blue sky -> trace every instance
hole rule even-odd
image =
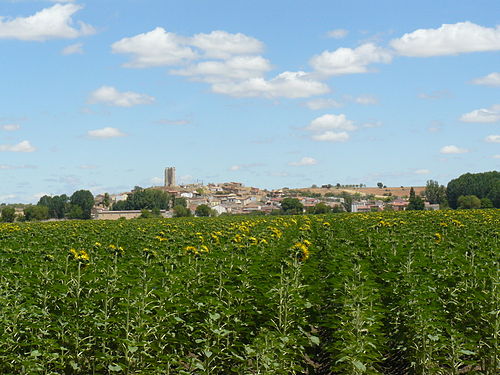
[[[389,186],[418,186],[433,178],[444,184],[463,173],[500,169],[500,4],[499,0],[455,1],[296,1],[108,0],[94,1],[0,0],[0,202],[36,202],[41,194],[69,194],[78,189],[115,193],[129,190],[134,186],[161,185],[164,167],[176,166],[178,179],[183,183],[237,181],[262,188],[299,187],[332,183],[376,185],[379,181]]]

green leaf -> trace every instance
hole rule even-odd
[[[119,364],[115,365],[110,365],[112,364],[108,365],[108,369],[111,371],[116,372],[118,372],[122,371],[122,367]]]
[[[363,372],[367,371],[366,370],[366,366],[363,363],[358,360],[355,360],[352,362],[355,367],[359,370]]]
[[[320,339],[316,336],[311,335],[309,338],[312,343],[316,345],[319,345],[320,343]]]
[[[30,354],[31,356],[36,358],[42,355],[38,350],[33,350]]]
[[[475,352],[463,349],[461,350],[459,350],[459,352],[465,355],[473,355],[477,354]]]
[[[203,352],[207,358],[210,358],[211,357],[213,353],[209,350],[207,349],[208,350],[204,350]]]
[[[138,347],[136,346],[128,346],[128,351],[132,353],[135,353],[138,349]]]
[[[218,320],[220,318],[220,314],[216,312],[217,313],[212,314],[208,314],[210,315],[210,319],[214,320]]]
[[[71,367],[75,370],[78,370],[79,368],[78,364],[74,361],[72,360],[69,362]]]

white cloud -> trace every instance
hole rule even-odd
[[[268,98],[284,97],[289,98],[303,98],[328,93],[329,89],[327,85],[314,79],[307,73],[299,71],[300,72],[284,72],[275,77],[270,80],[266,80],[263,78],[254,78],[239,82],[217,83],[212,86],[212,91],[216,93],[237,97],[256,97],[260,96]]]
[[[422,93],[418,94],[418,97],[421,99],[427,99],[432,100],[444,98],[449,97],[451,96],[450,92],[449,92],[445,90],[438,90],[428,93]]]
[[[367,122],[362,124],[362,127],[367,128],[375,128],[383,126],[383,122],[381,121],[370,121],[372,122]]]
[[[0,170],[8,170],[25,169],[35,169],[38,167],[31,165],[22,165],[18,166],[10,165],[0,165]]]
[[[338,108],[342,106],[343,106],[343,104],[333,99],[323,98],[319,98],[321,99],[317,99],[309,101],[305,104],[309,109],[313,110],[317,110],[331,108]]]
[[[72,27],[73,22],[72,15],[83,8],[83,6],[69,3],[67,4],[56,4],[49,8],[44,9],[31,16],[14,18],[14,19],[0,17],[0,39],[15,39],[29,41],[42,41],[61,38],[69,39],[91,34],[95,33],[95,29],[91,26],[82,22],[78,22],[79,28]]]
[[[417,169],[419,170],[415,170],[414,173],[418,175],[425,175],[430,173],[430,170],[426,169]]]
[[[449,145],[441,148],[440,153],[445,154],[458,154],[467,153],[468,151],[467,149],[456,147],[458,146],[453,145]]]
[[[371,95],[363,95],[354,99],[355,102],[362,105],[374,105],[379,103],[377,102],[379,102],[377,98]]]
[[[150,104],[154,102],[155,98],[150,96],[129,91],[125,92],[119,92],[116,88],[109,86],[103,86],[91,93],[88,102],[91,103],[104,103],[108,105],[114,106],[125,107],[131,107],[136,105],[145,104]]]
[[[485,138],[485,140],[486,142],[491,143],[500,143],[500,135],[490,135]]]
[[[83,54],[83,43],[77,43],[68,46],[64,48],[61,52],[62,55],[81,54]]]
[[[423,57],[449,55],[472,52],[489,51],[500,50],[500,26],[493,28],[484,27],[467,21],[454,24],[443,24],[440,28],[434,29],[420,29],[413,32],[405,34],[401,38],[392,40],[390,44],[400,55],[418,57]]]
[[[237,171],[246,169],[250,169],[256,167],[260,167],[264,165],[260,163],[253,163],[249,164],[234,165],[229,168],[229,170],[233,171]]]
[[[289,165],[292,166],[305,166],[316,165],[317,163],[317,162],[314,158],[310,157],[303,157],[300,161],[294,162],[290,162]]]
[[[6,124],[1,126],[1,129],[7,131],[15,131],[20,129],[20,125],[16,124]]]
[[[500,159],[500,154],[497,154],[493,155],[493,158],[496,159]]]
[[[465,114],[460,117],[460,121],[464,122],[479,123],[492,123],[500,121],[500,104],[496,104],[488,108],[477,109]]]
[[[187,61],[198,58],[198,55],[189,47],[185,45],[187,38],[180,37],[174,33],[171,33],[160,27],[158,27],[151,31],[128,38],[124,38],[112,44],[112,52],[117,53],[132,54],[132,60],[124,65],[125,67],[136,68],[142,68],[158,66],[169,66],[181,64]]]
[[[5,201],[10,200],[16,198],[16,195],[12,194],[6,194],[8,195],[4,195],[0,196],[0,201]]]
[[[17,144],[12,145],[6,144],[0,144],[0,152],[33,152],[37,149],[31,145],[29,141],[25,140],[23,141],[22,141]]]
[[[191,76],[198,80],[210,83],[215,83],[228,81],[243,80],[254,78],[262,77],[263,73],[272,69],[269,61],[259,56],[236,56],[224,61],[207,61],[196,64],[183,69],[175,70],[170,71],[172,74],[184,76]]]
[[[234,55],[247,55],[260,53],[263,49],[263,44],[256,39],[240,33],[232,34],[224,31],[216,30],[208,34],[202,33],[194,35],[190,40],[189,44],[200,49],[204,52],[204,56],[210,58],[227,59]]]
[[[126,135],[126,134],[120,131],[119,129],[110,127],[106,127],[101,129],[91,130],[87,132],[87,135],[92,138],[99,138],[103,139],[108,138],[122,137]]]
[[[354,49],[348,48],[340,48],[334,51],[325,51],[319,55],[313,56],[310,62],[311,66],[319,73],[326,76],[359,73],[364,73],[369,72],[368,65],[374,63],[390,63],[392,60],[392,54],[387,50],[379,47],[372,43],[366,43]]]
[[[313,120],[305,129],[312,131],[337,130],[342,130],[351,131],[356,130],[356,127],[351,120],[348,120],[344,114],[336,115],[330,114],[326,114]]]
[[[498,72],[494,72],[482,77],[473,80],[472,82],[473,84],[491,86],[500,86],[500,73]]]
[[[150,179],[150,182],[153,184],[159,185],[157,184],[163,184],[164,182],[164,180],[162,178],[158,177],[154,177]]]
[[[311,138],[316,141],[337,142],[343,142],[347,141],[350,137],[348,133],[346,132],[341,132],[325,131],[325,132],[318,134],[313,135]]]
[[[336,29],[327,32],[327,36],[330,38],[339,39],[341,39],[347,36],[348,32],[348,30],[344,29]]]

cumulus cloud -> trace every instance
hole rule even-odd
[[[207,61],[192,65],[183,69],[173,70],[170,73],[177,75],[194,77],[194,79],[210,83],[225,82],[225,81],[244,80],[261,77],[266,72],[272,69],[269,61],[260,56],[236,56],[223,61]]]
[[[337,39],[341,39],[347,36],[348,32],[348,30],[344,29],[335,29],[327,32],[327,36],[330,38]]]
[[[390,63],[392,60],[392,54],[386,49],[379,47],[372,43],[367,43],[353,49],[349,48],[340,48],[334,51],[325,51],[318,55],[312,57],[310,64],[319,74],[327,76],[360,73],[365,73],[369,71],[368,65],[375,63]]]
[[[331,108],[338,108],[343,106],[343,104],[333,99],[323,98],[319,98],[321,99],[316,99],[309,101],[305,104],[309,109],[313,110],[317,110]]]
[[[233,34],[224,31],[216,30],[208,34],[204,33],[197,34],[190,38],[189,43],[193,46],[198,48],[204,52],[204,56],[208,58],[225,59],[235,55],[248,55],[261,53],[263,49],[263,43],[256,39],[248,36],[241,33]]]
[[[119,129],[111,127],[105,127],[101,129],[91,130],[87,132],[87,135],[92,138],[98,138],[103,139],[121,137],[125,136],[127,135],[119,130]]]
[[[444,24],[440,27],[436,29],[419,29],[413,32],[405,34],[400,38],[392,40],[390,44],[400,55],[418,57],[422,57],[450,55],[473,52],[500,50],[500,26],[493,28],[484,27],[467,21],[454,24]]]
[[[344,114],[337,115],[331,114],[326,114],[313,120],[305,129],[311,131],[337,130],[342,130],[351,131],[356,130],[356,127],[351,120],[348,120]]]
[[[88,102],[91,103],[103,103],[112,106],[127,107],[131,107],[136,105],[145,104],[150,104],[154,102],[155,98],[150,96],[129,91],[125,92],[119,92],[116,88],[109,86],[103,86],[91,93]]]
[[[358,129],[351,120],[348,120],[344,114],[337,115],[331,114],[326,114],[315,119],[307,126],[304,129],[312,133],[311,138],[316,141],[337,142],[346,142],[350,137],[347,131],[352,131]]]
[[[488,108],[477,109],[465,114],[460,117],[460,121],[464,122],[475,123],[492,123],[500,121],[500,104],[496,104]]]
[[[79,26],[78,28],[73,27],[73,16],[77,11],[81,10],[84,6],[69,3],[67,4],[56,4],[49,8],[44,9],[31,16],[12,18],[0,17],[0,39],[15,39],[27,41],[42,41],[61,38],[70,39],[95,33],[95,29],[92,26],[80,21],[78,22]]]
[[[316,165],[317,163],[317,162],[314,158],[310,157],[304,157],[300,160],[295,162],[290,162],[289,165],[292,166],[305,166]]]
[[[445,146],[440,149],[440,153],[445,154],[458,154],[467,153],[468,151],[467,149],[461,148],[454,145],[447,145],[449,146]]]
[[[17,144],[12,145],[8,144],[0,144],[0,152],[33,152],[37,149],[31,145],[29,141],[25,140],[23,141],[22,141]]]
[[[185,45],[187,39],[169,32],[160,27],[158,27],[149,32],[140,34],[132,37],[124,38],[112,44],[112,52],[132,55],[132,60],[123,66],[133,68],[142,68],[158,66],[170,66],[180,64],[198,58],[197,53],[191,48]]]
[[[500,73],[498,72],[494,72],[482,77],[473,80],[472,82],[473,84],[491,86],[500,86]]]
[[[20,125],[16,124],[6,124],[1,126],[1,129],[7,131],[15,131],[20,129]]]
[[[61,52],[62,55],[83,54],[83,43],[77,43],[68,46],[64,48]]]
[[[430,170],[426,169],[417,169],[419,170],[415,170],[414,173],[418,175],[425,175],[430,173]]]
[[[486,142],[491,143],[500,143],[500,135],[490,135],[485,138],[485,140]]]
[[[337,142],[343,142],[347,141],[350,137],[348,133],[346,132],[340,132],[326,131],[319,134],[313,134],[311,138],[316,141]]]
[[[260,96],[268,98],[284,97],[287,98],[303,98],[328,93],[329,89],[327,85],[319,81],[315,80],[307,73],[299,71],[300,72],[284,72],[269,80],[262,78],[254,78],[239,82],[217,83],[212,86],[212,91],[216,93],[237,97],[258,97]]]
[[[500,159],[500,154],[496,154],[492,156],[494,159]]]

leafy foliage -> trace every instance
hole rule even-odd
[[[474,195],[480,199],[485,198],[490,199],[494,207],[500,208],[500,172],[496,171],[487,172],[474,174],[468,173],[450,181],[447,187],[447,197],[450,208],[458,208],[458,198],[461,196]]]
[[[0,225],[0,374],[286,374],[497,374],[499,369],[498,336],[500,320],[499,210],[425,211],[299,216],[195,218],[114,221],[73,221],[38,223],[5,223]]]
[[[149,210],[156,209],[169,209],[169,203],[171,198],[169,194],[160,190],[154,189],[143,189],[139,187],[135,187],[131,194],[130,193],[125,201],[121,201],[114,204],[112,210],[140,210],[145,209]]]

